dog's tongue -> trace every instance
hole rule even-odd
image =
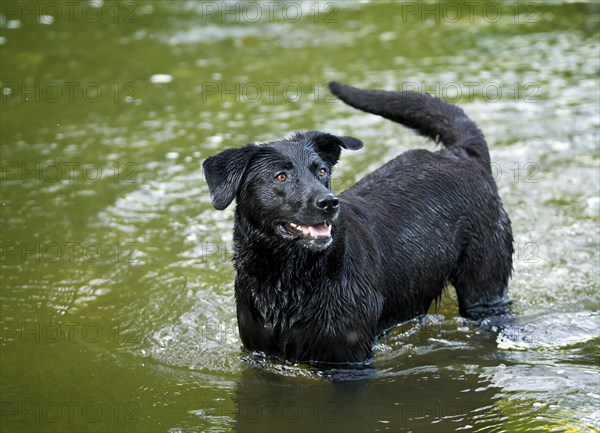
[[[303,226],[302,229],[304,234],[313,237],[325,237],[330,235],[331,231],[331,226],[323,223],[324,224],[309,226]]]

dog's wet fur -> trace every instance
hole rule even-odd
[[[488,148],[483,134],[461,109],[428,94],[359,89],[333,82],[329,86],[332,93],[351,106],[393,120],[443,144],[440,151],[414,150],[403,153],[337,196],[330,190],[331,174],[342,149],[357,150],[363,146],[360,140],[314,131],[294,133],[290,138],[264,144],[252,144],[226,150],[204,161],[203,166],[215,209],[224,209],[236,199],[234,233],[235,291],[240,338],[247,349],[285,360],[312,363],[361,363],[369,361],[376,337],[400,322],[426,314],[431,303],[438,298],[450,283],[456,290],[461,315],[475,320],[508,314],[507,284],[512,270],[512,235],[509,217],[503,208],[491,170]]]

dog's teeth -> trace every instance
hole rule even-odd
[[[289,225],[291,228],[299,232],[302,232],[302,229],[300,225],[293,223],[290,222]]]

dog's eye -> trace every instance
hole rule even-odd
[[[325,168],[321,168],[318,173],[318,176],[322,178],[323,177],[327,176],[328,175],[328,171]]]
[[[278,182],[283,182],[287,180],[287,176],[284,172],[280,173],[275,176],[275,180]]]

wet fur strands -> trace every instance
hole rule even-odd
[[[288,138],[264,144],[252,144],[226,150],[206,160],[203,165],[215,209],[225,209],[235,199],[234,241],[235,285],[238,325],[242,341],[246,349],[293,361],[329,363],[364,362],[371,357],[375,336],[399,323],[426,313],[431,303],[440,296],[447,285],[452,284],[456,289],[461,316],[476,319],[508,312],[507,284],[512,270],[512,237],[509,217],[504,210],[490,168],[490,157],[484,135],[460,108],[427,94],[358,89],[338,83],[330,83],[330,90],[343,101],[355,108],[393,120],[443,144],[440,151],[412,150],[400,155],[337,196],[330,189],[330,176],[342,150],[360,150],[361,140],[314,131],[296,133]]]

